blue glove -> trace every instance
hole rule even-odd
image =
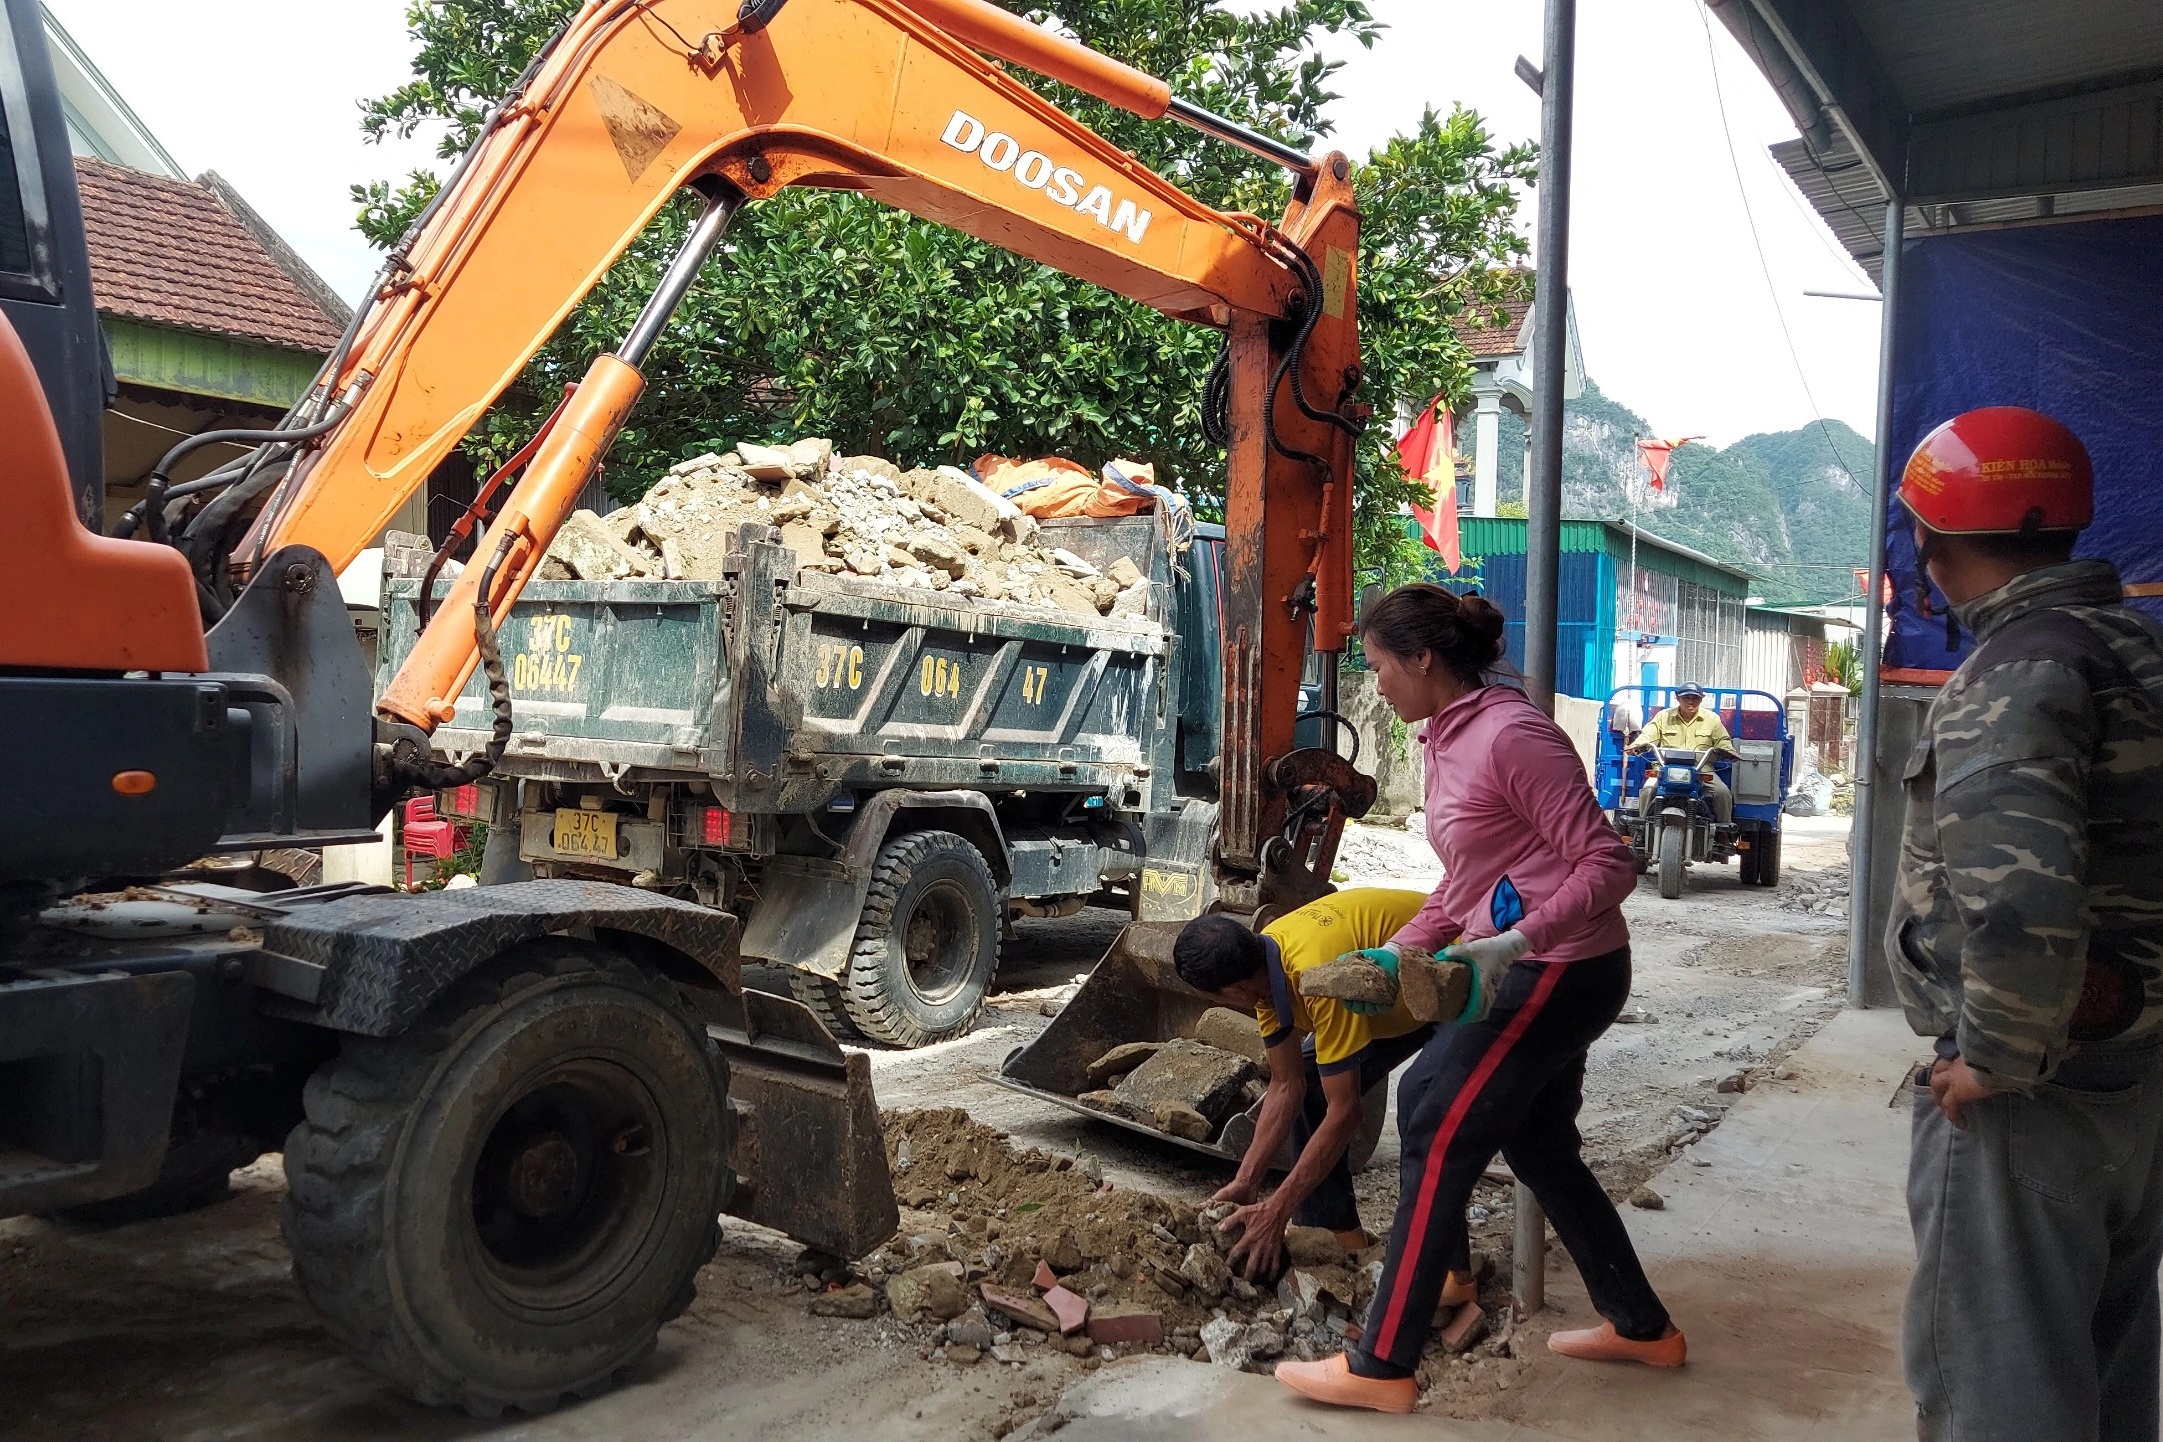
[[[1392,946],[1363,949],[1355,954],[1363,957],[1383,970],[1395,982],[1398,976],[1399,952]],[[1378,1002],[1346,1001],[1341,1004],[1351,1013],[1364,1016],[1384,1015],[1394,1010],[1395,1002]]]

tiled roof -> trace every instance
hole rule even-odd
[[[1530,299],[1504,301],[1497,308],[1503,317],[1501,324],[1486,324],[1490,313],[1483,311],[1460,326],[1458,333],[1475,358],[1488,358],[1517,354],[1528,348],[1518,340],[1532,305]]]
[[[75,162],[98,310],[113,316],[306,352],[327,353],[338,340],[344,321],[327,310],[320,281],[310,273],[298,277],[287,266],[306,269],[287,252],[284,266],[242,217],[224,203],[210,184],[165,178],[79,156]]]

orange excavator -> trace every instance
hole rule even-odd
[[[306,395],[279,427],[192,436],[163,460],[114,536],[86,528],[102,511],[86,397],[97,344],[63,130],[31,0],[3,0],[24,82],[8,88],[6,140],[40,193],[0,207],[0,282],[10,281],[12,225],[50,284],[0,288],[0,436],[16,518],[0,535],[9,624],[0,636],[0,703],[23,775],[15,824],[0,831],[0,1213],[189,1204],[261,1151],[284,1147],[295,1276],[335,1335],[414,1396],[482,1411],[541,1407],[605,1386],[686,1302],[725,1209],[849,1256],[885,1240],[896,1217],[867,1073],[796,1003],[743,989],[729,914],[632,888],[560,879],[410,896],[347,884],[247,893],[179,869],[207,854],[366,840],[399,797],[485,775],[513,731],[496,631],[639,398],[642,362],[738,210],[791,185],[860,192],[1224,334],[1202,415],[1227,454],[1220,906],[1259,916],[1324,892],[1342,823],[1372,802],[1372,783],[1331,751],[1294,745],[1305,655],[1339,650],[1349,630],[1353,447],[1362,421],[1355,295],[1359,224],[1344,156],[1311,157],[1183,101],[1159,81],[979,0],[590,0],[535,59],[400,244]],[[537,435],[466,565],[377,699],[335,583],[629,244],[685,189],[702,208],[643,311]],[[1031,70],[1147,118],[1184,123],[1286,167],[1294,198],[1279,222],[1204,206],[1015,80],[1006,65]],[[463,761],[438,758],[430,739],[477,666],[489,682],[493,740]],[[188,452],[217,441],[251,448],[205,476],[169,479]]]

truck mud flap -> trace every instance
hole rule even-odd
[[[1238,1161],[1252,1141],[1261,1103],[1227,1119],[1214,1141],[1195,1141],[1176,1137],[1139,1122],[1080,1103],[1077,1095],[1089,1089],[1087,1066],[1114,1046],[1129,1042],[1164,1041],[1192,1034],[1198,1020],[1215,1003],[1180,980],[1172,964],[1172,948],[1180,923],[1137,922],[1127,926],[1076,993],[1035,1040],[1009,1054],[994,1080],[1001,1086],[1168,1145],[1225,1161]],[[1388,1088],[1382,1083],[1364,1094],[1361,1126],[1352,1147],[1355,1169],[1362,1165],[1380,1138],[1387,1108]],[[1271,1164],[1279,1170],[1288,1170],[1292,1160],[1287,1146]]]
[[[729,1097],[737,1120],[732,1161],[738,1179],[729,1213],[781,1232],[831,1255],[852,1259],[870,1252],[895,1234],[899,1217],[866,1055],[845,1053],[807,1009],[790,999],[747,990],[740,993],[700,992],[698,999],[711,1036],[723,1050],[730,1069]]]
[[[194,978],[182,970],[138,974],[48,975],[0,984],[0,1216],[55,1209],[123,1196],[155,1181],[164,1159],[177,1081],[195,990]]]

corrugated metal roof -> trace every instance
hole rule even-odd
[[[1786,141],[1770,147],[1770,152],[1842,245],[1875,282],[1880,279],[1886,195],[1843,137],[1821,158],[1812,156],[1802,140]],[[1906,212],[1905,231],[1910,238],[1967,229],[2046,223],[2101,213],[2163,207],[2163,184],[2033,197],[1971,201],[1944,205],[1910,205]]]
[[[1560,550],[1564,553],[1601,553],[1624,559],[1631,553],[1631,531],[1636,531],[1638,564],[1646,569],[1675,575],[1739,595],[1747,594],[1751,573],[1629,523],[1592,519],[1565,519],[1560,525]],[[1464,555],[1516,555],[1526,551],[1528,522],[1520,517],[1459,517],[1460,543]]]
[[[1909,112],[1925,114],[2097,79],[2163,65],[2163,7],[2148,0],[1890,0],[1873,0],[1848,7]]]
[[[1754,39],[1748,49],[1816,147],[1799,139],[1773,146],[1772,153],[1851,255],[1876,278],[1887,194],[1872,172],[1890,175],[1911,200],[1906,229],[1911,236],[2006,224],[2045,223],[2163,204],[2163,4],[2145,0],[1881,0],[1844,6],[1841,25],[1783,24],[1833,8],[1810,0],[1733,0],[1722,21]],[[1853,129],[1824,122],[1860,110],[1875,123]],[[1867,164],[1854,139],[1859,133],[1872,152]]]

